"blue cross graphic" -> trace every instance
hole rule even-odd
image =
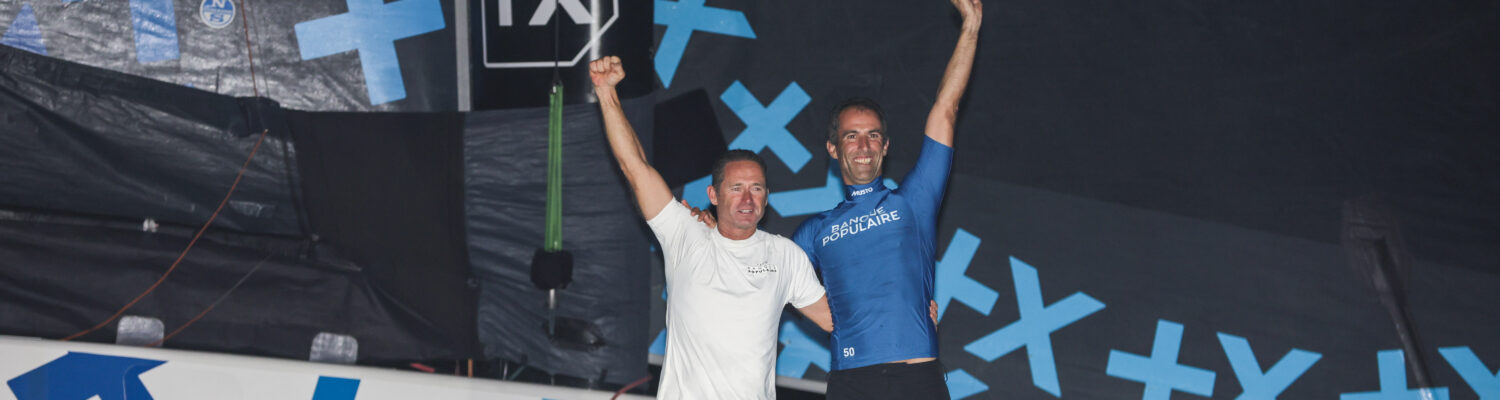
[[[778,356],[776,370],[778,375],[799,378],[803,377],[810,366],[815,365],[827,372],[831,367],[831,353],[823,343],[813,339],[806,334],[788,317],[784,317],[784,321],[781,325],[778,341],[784,346]]]
[[[180,54],[173,0],[130,0],[129,6],[137,53],[137,62],[144,63],[178,59]]]
[[[759,153],[763,149],[768,149],[774,153],[796,174],[811,158],[811,153],[802,146],[785,126],[810,102],[810,98],[796,82],[791,83],[767,106],[763,106],[740,81],[734,81],[719,99],[727,106],[746,124],[746,128],[727,146],[731,149],[744,149]]]
[[[658,334],[648,349],[648,354],[663,355],[665,354],[666,329],[662,329]]]
[[[685,184],[683,190],[683,199],[688,202],[691,206],[701,209],[706,209],[711,204],[706,193],[706,189],[711,183],[711,175],[705,175],[705,176]],[[772,200],[768,200],[773,206],[776,193],[773,192],[770,196]],[[788,215],[783,213],[783,216]]]
[[[772,192],[769,196],[768,202],[781,216],[785,217],[812,214],[831,209],[843,201],[843,187],[842,182],[835,174],[832,169],[827,174],[824,186],[776,192]]]
[[[17,400],[91,399],[96,398],[105,400],[132,399],[152,400],[152,395],[138,376],[161,365],[167,361],[68,351],[60,357],[5,382]]]
[[[948,389],[953,400],[960,400],[968,397],[989,390],[988,386],[962,369],[958,369],[949,372],[945,375]]]
[[[354,400],[356,397],[360,380],[356,379],[342,378],[326,376],[320,376],[315,387],[312,400]]]
[[[383,0],[347,0],[348,13],[298,23],[294,27],[302,59],[307,60],[357,49],[371,105],[381,104],[406,98],[406,93],[394,41],[446,28],[439,0],[402,0],[385,4]]]
[[[978,237],[960,228],[949,243],[942,259],[936,263],[935,299],[939,306],[938,315],[940,321],[950,302],[956,299],[986,316],[990,315],[993,307],[998,298],[998,292],[965,275],[981,241]]]
[[[1208,370],[1177,364],[1184,325],[1165,320],[1158,320],[1153,346],[1150,358],[1111,349],[1106,369],[1107,375],[1140,382],[1146,384],[1142,400],[1169,400],[1173,389],[1207,397],[1212,395],[1216,373]]]
[[[1230,362],[1232,368],[1244,391],[1236,400],[1270,400],[1274,399],[1309,369],[1316,362],[1321,358],[1321,354],[1293,348],[1279,361],[1263,373],[1248,341],[1242,337],[1218,332],[1218,338]]]
[[[1380,390],[1372,392],[1342,393],[1339,400],[1445,400],[1449,399],[1447,387],[1408,389],[1404,359],[1404,352],[1400,350],[1385,350],[1377,353],[1378,369]]]
[[[687,0],[677,1],[655,0],[654,24],[667,26],[654,56],[656,71],[664,87],[669,87],[694,30],[752,39],[756,37],[748,21],[742,12],[704,6],[706,0]]]
[[[1480,400],[1500,400],[1500,372],[1492,374],[1468,346],[1461,347],[1447,347],[1438,349],[1440,353],[1459,374],[1462,379],[1479,395]]]
[[[23,3],[22,7],[6,31],[4,35],[0,37],[0,44],[9,46],[43,55],[47,54],[46,48],[43,41],[43,37],[33,9],[29,3]]]
[[[1012,256],[1010,261],[1020,316],[1018,320],[965,346],[965,350],[989,362],[1024,346],[1027,350],[1028,359],[1034,385],[1060,398],[1060,388],[1050,338],[1051,333],[1104,308],[1105,304],[1081,292],[1077,292],[1050,306],[1044,306],[1037,272],[1035,268]]]

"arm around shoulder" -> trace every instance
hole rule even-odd
[[[833,323],[826,293],[815,302],[805,307],[798,308],[798,311],[815,323],[826,332],[831,332],[833,329]]]

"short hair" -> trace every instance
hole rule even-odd
[[[753,161],[760,168],[763,175],[764,176],[766,170],[765,163],[761,157],[757,154],[748,150],[740,149],[736,149],[728,151],[718,158],[715,162],[712,169],[712,180],[711,185],[717,188],[724,178],[724,170],[728,163],[738,161]]]
[[[884,113],[879,104],[872,99],[861,97],[847,99],[833,108],[828,127],[828,143],[837,143],[839,139],[840,117],[843,112],[850,109],[863,110],[874,113],[878,117],[882,131],[886,130],[887,122]]]

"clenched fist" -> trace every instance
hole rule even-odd
[[[982,4],[980,0],[949,0],[958,9],[963,20],[964,28],[977,30],[982,22]]]
[[[608,56],[592,61],[589,65],[590,77],[594,85],[599,88],[612,88],[625,77],[625,73],[619,57],[615,56]]]

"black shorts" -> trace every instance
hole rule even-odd
[[[897,363],[880,364],[857,368],[835,371],[829,374],[827,385],[827,400],[857,399],[883,399],[924,400],[931,399],[946,400],[950,399],[944,372],[940,363],[936,361],[930,361],[915,364]]]

